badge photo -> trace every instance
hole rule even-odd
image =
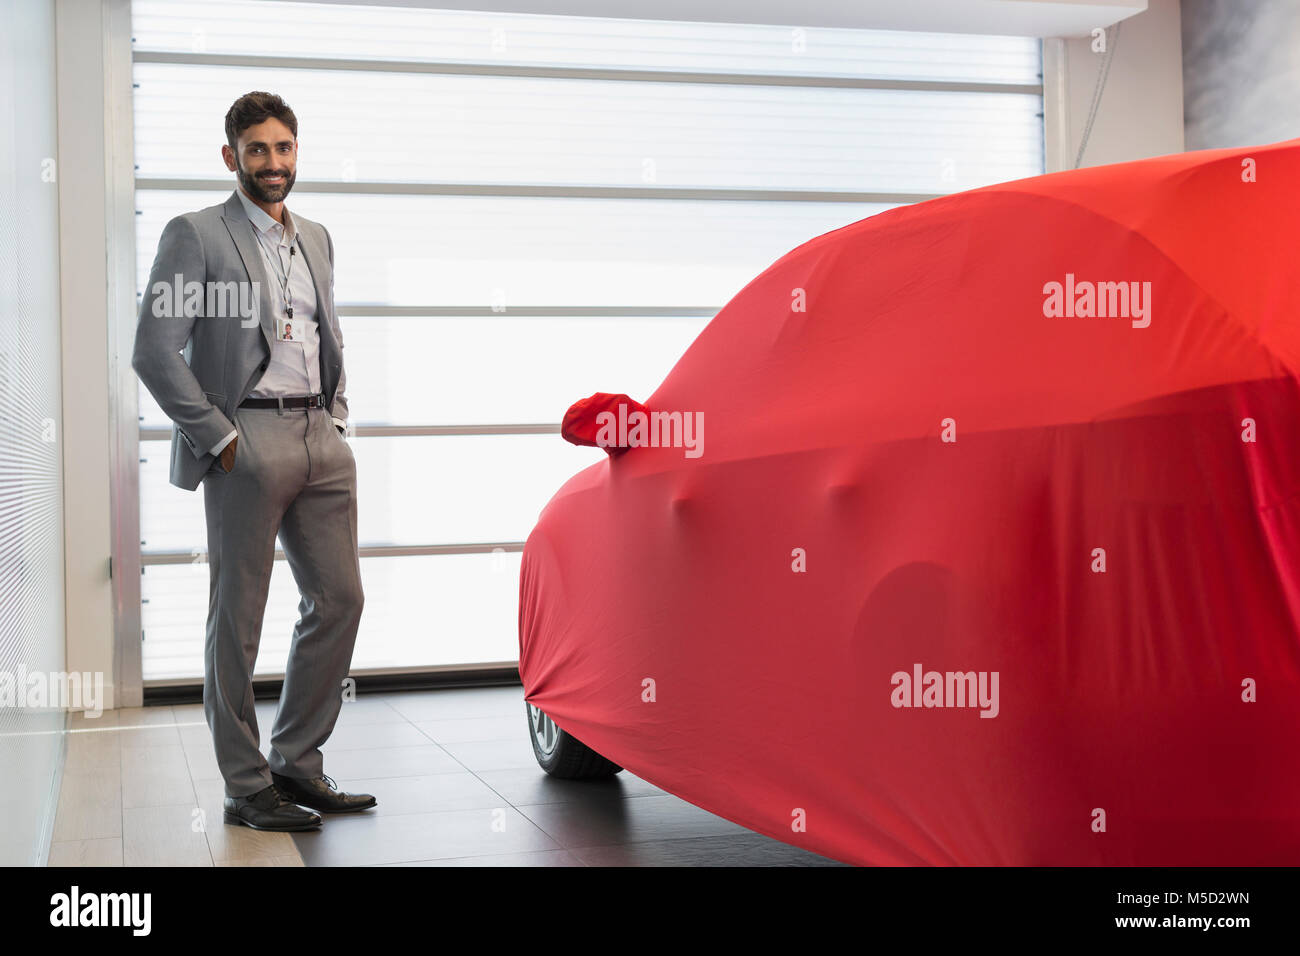
[[[300,330],[295,327],[293,319],[288,317],[277,317],[277,338],[282,341],[301,341],[300,336]]]

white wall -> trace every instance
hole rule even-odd
[[[123,514],[129,523],[138,507],[127,488],[116,512],[112,506],[113,474],[126,472],[115,440],[123,417],[134,418],[136,403],[134,388],[122,388],[121,362],[129,369],[129,349],[124,358],[111,339],[110,303],[134,316],[133,234],[120,229],[122,198],[114,183],[115,164],[130,161],[131,123],[114,107],[113,84],[122,85],[129,105],[129,47],[115,51],[109,38],[129,27],[129,0],[56,0],[60,241],[63,342],[65,505],[66,510],[67,664],[69,671],[104,673],[105,709],[140,704],[140,685],[122,665],[114,643],[114,604],[119,599],[110,576],[110,557]],[[115,567],[120,582],[139,588],[138,565]],[[126,621],[138,620],[138,609],[127,611]],[[123,298],[123,278],[130,287]]]
[[[1175,0],[1150,0],[1148,10],[1122,21],[1113,46],[1111,65],[1081,166],[1094,166],[1184,151],[1182,49],[1179,1]],[[1048,148],[1046,154],[1046,170],[1073,169],[1104,56],[1093,51],[1094,38],[1086,36],[1045,43],[1044,69]]]

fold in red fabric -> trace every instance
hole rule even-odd
[[[1300,211],[1300,139],[1268,146],[1196,152],[1009,182],[891,210],[804,242],[751,281],[712,320],[644,405],[707,419],[709,442],[697,458],[670,444],[634,448],[576,473],[544,508],[523,552],[519,606],[520,668],[526,698],[587,745],[664,790],[760,833],[852,864],[1291,865],[1300,863],[1300,283],[1294,237]]]

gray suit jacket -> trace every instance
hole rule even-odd
[[[273,277],[268,278],[250,223],[236,192],[222,204],[177,216],[164,227],[140,310],[131,364],[172,424],[170,483],[194,491],[208,470],[221,467],[210,449],[233,430],[233,413],[268,368],[275,331],[272,297],[278,291]],[[293,217],[316,294],[320,341],[321,385],[332,418],[347,421],[341,333],[333,301],[333,244],[325,227],[294,212]],[[252,316],[240,314],[241,292],[245,304]],[[259,283],[254,297],[252,282]]]

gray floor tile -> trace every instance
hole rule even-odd
[[[171,706],[125,708],[118,711],[118,723],[121,747],[125,748],[152,747],[178,745],[180,741],[176,725],[177,721]]]
[[[332,752],[327,744],[325,749],[324,772],[332,777],[345,790],[350,789],[352,780],[400,776],[414,776],[443,773],[461,773],[467,769],[439,746],[430,743],[429,745],[363,750],[345,750]]]
[[[521,737],[527,739],[529,732],[527,718],[521,706],[518,714],[507,716],[492,716],[419,721],[413,725],[432,740],[441,744],[448,743],[511,740]]]
[[[149,866],[194,866],[211,867],[213,863],[205,835],[201,828],[195,827],[194,822],[199,808],[192,804],[170,807],[148,807],[122,810],[123,863],[126,867]]]
[[[475,772],[515,769],[539,769],[530,740],[522,733],[515,738],[504,740],[446,743],[443,748],[468,769]]]
[[[114,729],[100,731],[71,731],[66,735],[67,749],[64,767],[67,773],[81,773],[93,770],[120,766],[121,756],[121,735]]]
[[[118,838],[122,837],[122,791],[121,766],[117,764],[93,768],[84,772],[63,774],[52,840],[59,842]]]
[[[440,866],[451,867],[578,867],[586,865],[566,850],[549,850],[523,853],[505,854],[497,854],[485,856],[383,864],[381,866],[400,867]]]
[[[666,794],[663,790],[625,771],[612,777],[595,780],[565,780],[548,776],[534,763],[533,767],[490,771],[480,771],[476,774],[488,785],[515,806],[552,803],[579,802],[589,799],[616,799]]]
[[[361,695],[353,700],[345,700],[341,708],[337,726],[364,725],[405,722],[406,718],[395,710],[385,699]]]
[[[446,689],[386,696],[385,700],[407,719],[416,722],[430,720],[494,716],[507,716],[525,713],[522,687],[517,685],[512,687]]]
[[[196,797],[185,752],[179,743],[166,746],[136,747],[123,746],[121,756],[122,805],[124,809],[194,804]]]
[[[177,723],[184,723],[205,722],[204,706],[200,701],[191,703],[177,704],[172,705],[172,710]]]
[[[217,762],[210,732],[204,728],[181,728],[182,747],[192,780],[196,782],[215,780],[221,780],[221,773]]]
[[[337,724],[325,744],[324,752],[332,754],[341,751],[374,748],[386,748],[410,746],[426,746],[431,743],[430,739],[412,724],[399,717],[397,723],[390,722],[366,724]]]
[[[121,710],[102,711],[97,717],[88,716],[85,712],[73,712],[68,714],[68,730],[87,730],[102,731],[108,727],[117,727]]]
[[[521,687],[517,686],[366,695],[345,704],[326,751],[325,769],[344,790],[375,793],[380,806],[362,813],[325,816],[325,825],[317,832],[267,837],[237,828],[221,829],[220,800],[223,789],[201,703],[108,712],[96,721],[73,717],[73,727],[113,729],[71,737],[50,862],[84,865],[96,861],[143,865],[292,865],[302,860],[308,865],[565,866],[835,866],[836,862],[754,833],[681,800],[626,771],[604,780],[570,781],[549,777],[537,766],[529,740]],[[266,753],[277,701],[259,701],[255,709]],[[192,827],[197,807],[207,815],[207,836]]]
[[[747,832],[735,835],[641,842],[607,846],[576,848],[569,851],[588,866],[649,866],[688,867],[729,866],[842,866],[846,865],[795,846],[782,843],[760,834]]]
[[[466,771],[417,776],[349,779],[345,782],[337,781],[340,787],[351,792],[371,793],[376,797],[377,805],[372,812],[383,816],[503,806],[508,802],[476,776]]]
[[[389,816],[364,813],[328,816],[320,831],[294,834],[295,841],[306,866],[362,865],[456,858],[557,849],[561,847],[516,810],[503,805],[491,808]]]
[[[517,809],[568,849],[652,841],[675,840],[693,837],[746,834],[750,831],[672,796],[647,796],[632,799],[605,801],[588,800],[578,803],[527,805]]]
[[[122,842],[120,837],[87,840],[52,842],[47,863],[48,867],[121,867],[123,863]]]

